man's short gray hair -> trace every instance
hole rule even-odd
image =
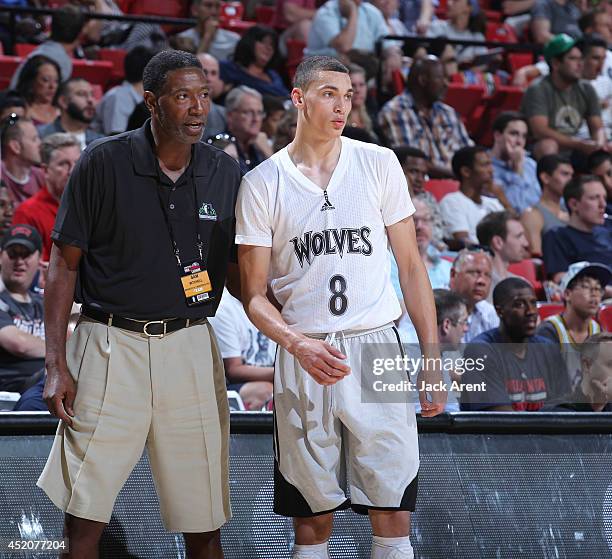
[[[464,265],[467,259],[471,256],[480,255],[484,255],[491,263],[491,256],[489,252],[483,248],[475,247],[470,249],[469,248],[465,248],[459,251],[452,264],[452,268],[457,272],[461,272]]]
[[[52,157],[54,151],[62,148],[76,146],[80,149],[81,145],[78,139],[73,135],[68,133],[58,132],[45,137],[42,142],[41,147],[41,157],[42,163],[48,165]]]
[[[236,109],[240,104],[243,97],[247,95],[255,97],[263,102],[263,97],[260,92],[254,89],[247,86],[239,86],[232,89],[227,95],[225,99],[225,104],[226,112],[230,112]]]

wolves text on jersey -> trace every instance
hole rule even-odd
[[[345,252],[349,254],[360,254],[367,256],[372,254],[372,245],[368,239],[371,232],[371,228],[365,227],[358,228],[326,229],[320,232],[307,231],[301,238],[295,237],[289,241],[293,244],[295,254],[301,267],[303,267],[305,261],[311,264],[314,257],[323,254],[328,255],[337,254],[342,258]]]

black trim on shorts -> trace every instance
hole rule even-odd
[[[368,510],[395,511],[405,511],[414,512],[416,507],[416,501],[418,489],[418,473],[405,490],[401,501],[399,507],[379,507],[356,504],[351,504],[351,508],[355,513],[364,515],[368,514]]]
[[[278,463],[275,459],[274,468],[274,503],[273,510],[276,514],[287,517],[296,517],[301,518],[318,516],[331,513],[340,510],[344,510],[350,508],[350,501],[348,498],[338,506],[332,509],[314,513],[298,489],[287,481],[279,470]]]

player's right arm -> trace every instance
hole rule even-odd
[[[312,339],[292,329],[283,319],[279,311],[270,301],[267,296],[268,286],[268,277],[271,254],[271,247],[247,245],[238,245],[238,258],[241,280],[242,301],[247,315],[257,329],[295,356],[303,367],[317,383],[324,385],[333,385],[349,373],[350,369],[343,361],[346,357],[338,350],[322,340]]]
[[[57,417],[71,425],[74,414],[73,405],[76,392],[75,384],[67,366],[66,351],[67,328],[73,301],[78,268],[82,253],[81,249],[74,246],[54,244],[51,251],[49,270],[45,289],[44,308],[46,346],[46,356],[45,363],[47,374],[43,395],[50,412]]]

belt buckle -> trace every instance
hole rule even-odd
[[[143,332],[147,337],[152,338],[163,338],[166,334],[167,322],[163,320],[155,320],[153,321],[149,321],[144,324],[143,328]],[[153,324],[163,324],[163,332],[160,334],[152,334],[147,331],[147,328]]]

